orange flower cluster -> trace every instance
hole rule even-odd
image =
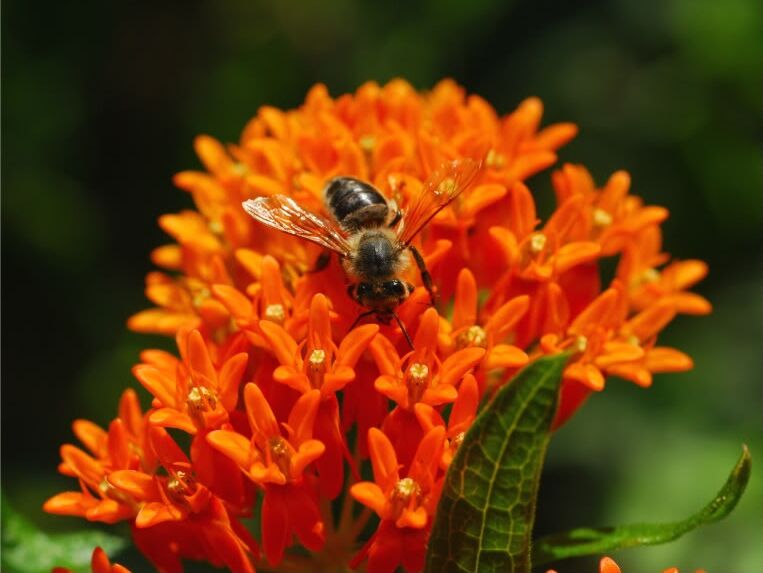
[[[365,84],[354,94],[332,99],[322,84],[311,89],[303,106],[291,112],[264,106],[244,129],[239,144],[224,146],[206,135],[196,139],[196,150],[207,171],[178,173],[174,183],[191,194],[197,209],[160,217],[160,225],[175,241],[152,252],[152,261],[164,270],[147,275],[146,295],[156,306],[129,319],[132,330],[176,336],[179,357],[156,349],[145,351],[133,374],[153,398],[149,411],[142,413],[133,391],[125,391],[117,417],[106,430],[80,419],[73,430],[88,451],[63,445],[60,472],[78,479],[80,489],[50,498],[45,510],[108,523],[129,520],[137,546],[162,572],[182,571],[181,559],[202,559],[238,572],[253,572],[259,546],[239,520],[257,514],[264,557],[273,567],[284,561],[292,569],[306,568],[304,554],[287,553],[295,537],[325,570],[366,561],[368,572],[420,571],[444,473],[483,401],[535,356],[572,349],[575,353],[565,373],[558,424],[569,418],[591,391],[601,391],[609,374],[649,387],[653,373],[690,369],[692,360],[680,351],[656,345],[658,333],[679,313],[704,314],[711,310],[708,301],[685,290],[703,277],[707,268],[699,261],[670,262],[661,249],[660,226],[668,212],[631,196],[629,175],[618,171],[599,189],[583,166],[565,165],[552,176],[558,202],[552,216],[540,224],[534,197],[523,181],[557,162],[556,151],[577,134],[574,124],[556,124],[541,129],[542,102],[532,97],[503,118],[484,100],[445,80],[424,95],[399,79],[385,85]],[[242,210],[243,200],[283,193],[311,212],[326,214],[321,191],[332,176],[353,176],[371,183],[405,210],[431,173],[445,162],[465,157],[483,162],[475,183],[430,222],[414,241],[432,275],[440,300],[435,308],[414,269],[405,270],[405,280],[418,287],[395,311],[414,341],[412,350],[399,324],[354,323],[363,310],[347,293],[348,278],[336,259],[318,272],[319,246],[258,224]],[[616,257],[616,278],[602,288],[599,261]],[[374,481],[362,480],[370,459]],[[372,514],[379,524],[368,537]]]

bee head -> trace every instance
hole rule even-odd
[[[368,281],[359,282],[352,290],[350,294],[358,303],[371,309],[382,311],[387,311],[393,309],[405,300],[413,289],[413,286],[399,279],[391,279],[387,280],[370,282]]]

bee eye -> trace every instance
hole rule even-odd
[[[369,283],[361,282],[357,287],[357,294],[358,298],[368,297],[372,292],[371,286]]]
[[[399,280],[395,279],[385,283],[384,287],[385,293],[389,296],[404,296],[406,292],[403,283]]]

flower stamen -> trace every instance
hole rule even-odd
[[[266,307],[264,314],[265,319],[269,320],[278,324],[282,324],[284,321],[286,316],[285,311],[283,305],[279,304],[271,304]]]

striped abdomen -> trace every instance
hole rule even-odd
[[[378,190],[369,184],[352,177],[337,177],[329,181],[324,191],[324,199],[326,207],[343,229],[349,232],[353,232],[363,228],[378,227],[386,223],[389,211],[386,199]]]

